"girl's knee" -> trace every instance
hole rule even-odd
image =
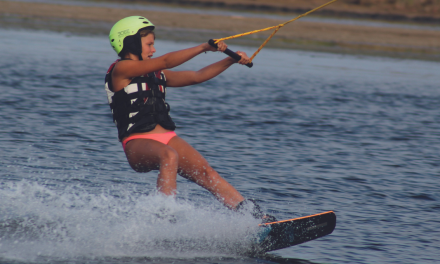
[[[168,147],[161,150],[159,156],[161,165],[176,165],[177,167],[179,157],[177,151],[170,147]]]
[[[152,170],[156,169],[154,165],[152,164],[147,164],[143,162],[134,162],[130,160],[129,159],[129,164],[132,169],[137,172],[142,173],[146,173]]]

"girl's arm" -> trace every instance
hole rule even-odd
[[[115,66],[115,70],[114,77],[124,79],[128,79],[146,74],[152,72],[160,70],[173,68],[193,58],[201,53],[208,51],[223,51],[227,49],[227,45],[222,42],[218,43],[218,49],[215,48],[206,43],[190,48],[178,51],[168,53],[159,57],[145,60],[125,60],[121,61]]]
[[[229,57],[222,60],[203,68],[198,71],[177,71],[164,70],[168,87],[181,87],[201,83],[206,81],[218,75],[224,71],[237,61]],[[249,63],[249,59],[246,54],[246,53],[238,51],[237,53],[243,58],[237,63],[244,64]]]

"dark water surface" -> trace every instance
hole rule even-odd
[[[177,201],[154,195],[156,172],[138,174],[130,169],[116,135],[103,87],[104,73],[115,58],[106,37],[84,37],[42,32],[0,30],[2,57],[0,61],[0,165],[0,263],[376,263],[435,263],[439,261],[440,243],[440,144],[440,63],[265,49],[257,56],[252,70],[236,64],[217,78],[197,86],[168,90],[168,99],[178,128],[176,132],[202,153],[214,167],[245,196],[259,200],[263,208],[280,219],[334,210],[339,218],[334,233],[324,238],[262,256],[249,256],[249,234],[257,223],[249,216],[235,214],[225,209],[208,192],[185,180],[179,178]],[[224,56],[218,53],[201,54],[179,69],[198,69]],[[159,54],[195,45],[157,40],[156,48]],[[172,224],[166,217],[171,214],[178,219]],[[239,47],[251,54],[254,48]]]

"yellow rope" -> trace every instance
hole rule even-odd
[[[274,31],[264,42],[252,56],[251,56],[250,61],[251,63],[254,58],[261,50],[269,41],[275,34],[283,25],[279,25]]]
[[[325,7],[337,1],[338,0],[333,0],[329,2],[318,7],[298,16],[297,17],[286,22],[278,25],[262,29],[239,34],[224,38],[218,39],[214,39],[215,43],[226,40],[240,37],[252,34],[269,30],[275,28],[275,30],[265,41],[252,56],[250,60],[251,63],[253,59],[261,50],[275,34],[280,28],[287,24],[297,20],[298,19]]]

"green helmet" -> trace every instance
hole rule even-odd
[[[111,45],[118,55],[122,50],[124,46],[124,39],[128,36],[133,36],[137,34],[139,30],[148,27],[155,27],[147,18],[140,16],[132,16],[121,19],[111,28],[109,35],[109,39]]]

